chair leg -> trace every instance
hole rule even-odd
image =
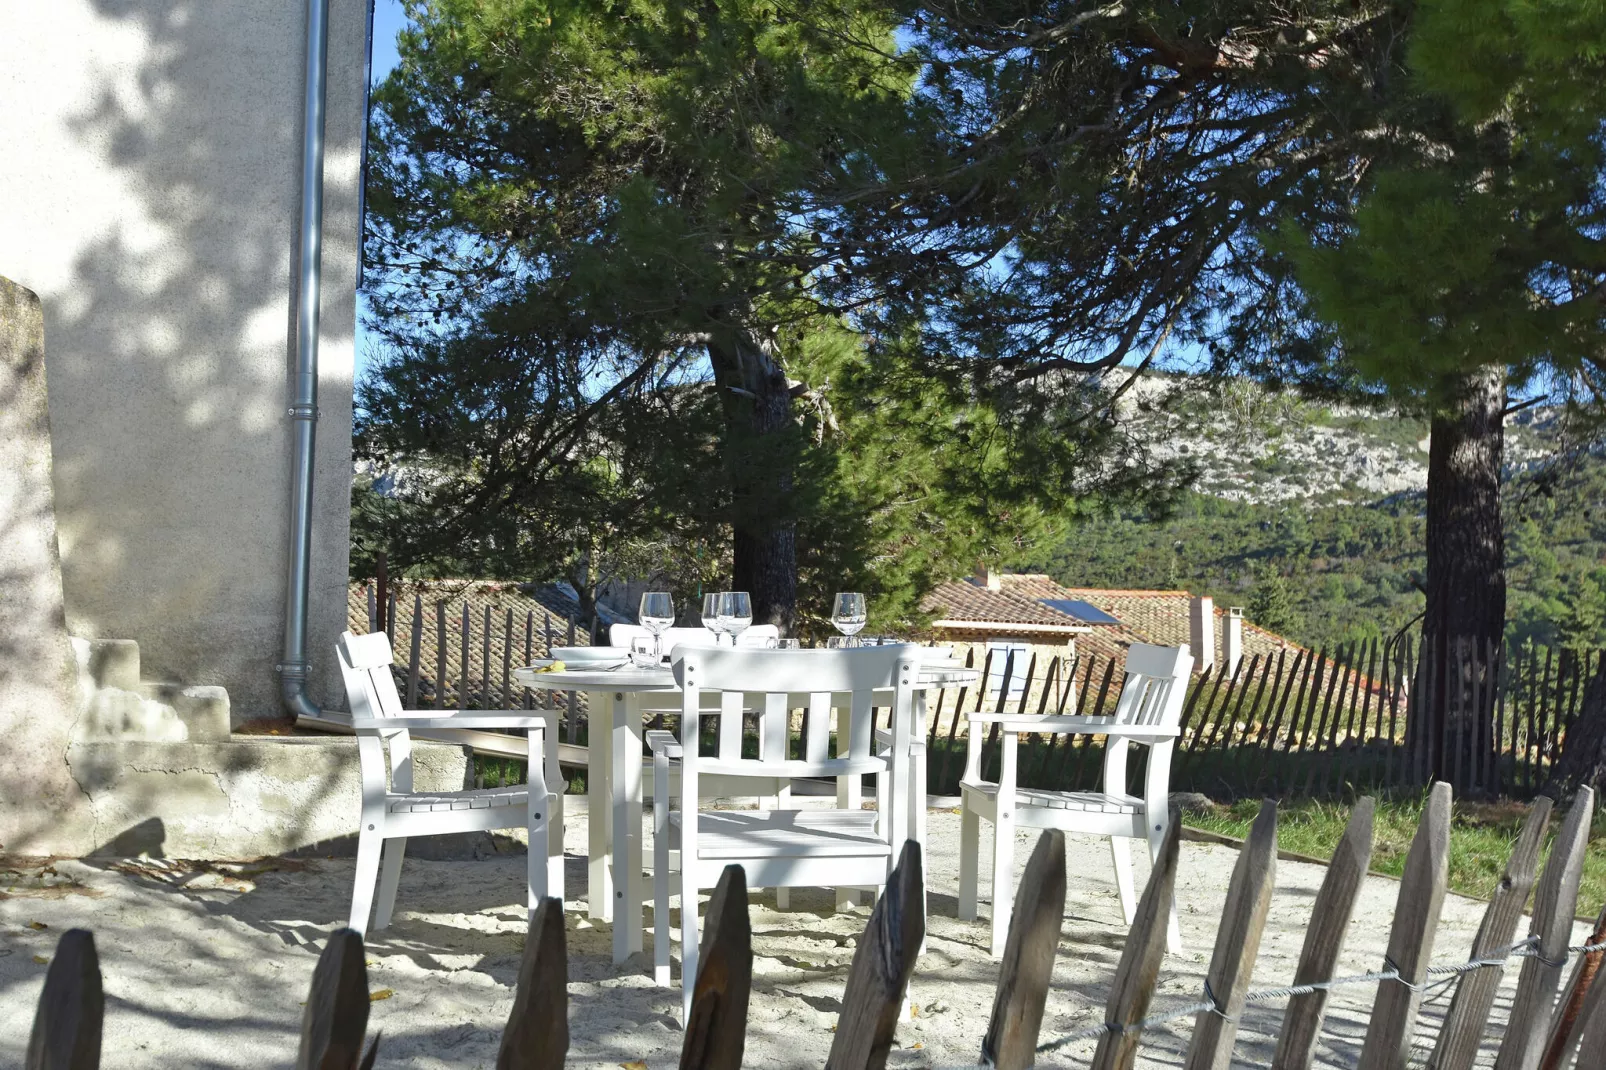
[[[547,848],[547,874],[546,895],[562,900],[566,899],[566,889],[563,836],[564,824],[564,796],[561,791],[548,796]]]
[[[527,819],[527,894],[529,915],[532,922],[542,899],[547,896],[549,887],[549,869],[550,797],[542,792],[539,801],[532,799]]]
[[[670,970],[671,948],[668,806],[662,784],[655,783],[654,816],[654,982],[661,987],[667,987],[671,984]]]
[[[392,919],[402,863],[407,840],[404,836],[384,840],[373,929],[379,931],[388,928]]]
[[[914,764],[911,780],[911,806],[912,810],[911,833],[921,850],[922,858],[928,857],[927,832],[927,774],[925,758],[922,754]],[[929,918],[927,885],[922,881],[921,892],[921,917]],[[924,936],[918,954],[923,956],[927,947]]]
[[[859,774],[837,777],[837,809],[858,810],[862,803],[862,779]],[[836,909],[841,910],[855,906],[858,902],[858,889],[851,887],[837,887],[835,891]]]
[[[991,954],[994,959],[1002,958],[1013,905],[1013,863],[1014,827],[1011,815],[1001,812],[994,826],[995,836],[992,863],[992,897]]]
[[[366,932],[379,873],[379,867],[383,838],[379,828],[382,815],[365,815],[359,837],[356,861],[352,906],[348,926],[361,935]]]
[[[975,921],[977,916],[980,821],[979,815],[962,802],[961,814],[958,916],[961,921]]]
[[[1129,837],[1111,837],[1112,857],[1115,870],[1116,882],[1125,924],[1131,925],[1135,917],[1136,898]]]
[[[681,929],[683,1027],[689,1024],[691,1005],[696,981],[699,952],[699,900],[694,861],[690,856],[693,852],[687,850],[687,845],[683,840],[681,856]]]

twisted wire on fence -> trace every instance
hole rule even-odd
[[[1403,980],[1398,969],[1390,965],[1382,970],[1301,984],[1275,987],[1249,992],[1245,998],[1247,1004],[1267,1003],[1346,986],[1394,981],[1425,994],[1450,985],[1462,975],[1480,969],[1504,966],[1511,958],[1541,957],[1537,937],[1532,936],[1502,949],[1498,954],[1471,959],[1461,963],[1428,966],[1427,973],[1441,979],[1416,985]],[[1037,1053],[1050,1053],[1078,1041],[1097,1038],[1107,1033],[1141,1032],[1158,1025],[1208,1012],[1228,1019],[1205,982],[1206,1000],[1158,1012],[1130,1025],[1105,1022],[1038,1044]],[[1567,954],[1592,954],[1606,949],[1605,942],[1570,946]],[[1566,962],[1545,960],[1547,965],[1560,966]],[[966,1070],[962,1066],[941,1070]]]

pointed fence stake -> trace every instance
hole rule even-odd
[[[1137,1026],[1147,1015],[1164,952],[1174,896],[1181,822],[1170,821],[1159,854],[1141,898],[1112,982],[1105,1015],[1107,1032],[1099,1039],[1090,1070],[1129,1070],[1134,1065],[1142,1032]]]
[[[362,1056],[370,1003],[362,938],[354,930],[343,928],[331,934],[316,966],[303,1018],[300,1047],[295,1070],[352,1070]]]
[[[1537,938],[1536,953],[1524,959],[1495,1070],[1536,1070],[1544,1050],[1556,990],[1565,964],[1594,807],[1594,794],[1588,787],[1580,790],[1553,843],[1536,894],[1530,936]]]
[[[49,967],[37,1007],[24,1065],[27,1070],[97,1070],[100,1063],[104,1007],[101,975],[93,936],[88,930],[74,928],[62,934]]]
[[[727,865],[710,900],[680,1062],[680,1070],[741,1070],[752,969],[751,935],[744,870],[738,865]],[[695,902],[683,905],[683,911],[697,909]]]
[[[1375,804],[1371,796],[1358,799],[1312,906],[1311,917],[1294,979],[1296,985],[1332,978],[1343,945],[1359,891],[1366,874],[1373,847]],[[1290,998],[1272,1064],[1272,1070],[1309,1070],[1330,994],[1324,990]]]
[[[998,986],[989,1027],[982,1046],[983,1062],[999,1070],[1025,1070],[1036,1062],[1036,1048],[1062,924],[1067,885],[1064,832],[1045,829],[1036,844],[1016,894],[1015,906],[1000,968]]]
[[[1398,970],[1399,979],[1380,981],[1357,1070],[1405,1070],[1409,1061],[1412,1035],[1430,960],[1447,885],[1451,785],[1441,781],[1433,785],[1405,863],[1384,968]]]
[[[1596,951],[1581,955],[1552,1021],[1549,1037],[1540,1066],[1542,1070],[1559,1070],[1577,1049],[1581,1031],[1580,1013],[1583,1004],[1598,977],[1601,964],[1606,958],[1606,951]],[[1597,946],[1606,941],[1606,906],[1603,906],[1587,944]]]
[[[543,898],[530,924],[520,966],[514,1002],[497,1057],[496,1070],[561,1070],[569,1044],[566,984],[566,940],[561,899]]]
[[[1206,977],[1206,999],[1215,1002],[1215,1010],[1199,1012],[1185,1065],[1186,1070],[1226,1070],[1230,1065],[1240,1017],[1246,1001],[1249,981],[1268,915],[1275,880],[1277,812],[1275,801],[1265,800],[1241,850],[1231,878],[1211,962]]]
[[[1524,907],[1533,888],[1538,870],[1538,856],[1551,815],[1552,801],[1542,795],[1534,801],[1515,844],[1503,876],[1490,901],[1472,947],[1472,959],[1505,957],[1504,950],[1511,946]],[[1470,1070],[1479,1051],[1504,967],[1488,967],[1463,974],[1441,1028],[1435,1049],[1427,1064],[1428,1070]]]
[[[826,1063],[826,1070],[883,1070],[915,960],[926,933],[923,912],[923,866],[920,848],[913,840],[905,842],[898,862],[857,946],[845,988],[837,1029]]]
[[[1606,1050],[1606,983],[1597,978],[1586,996],[1578,1019],[1579,1039],[1579,1059],[1576,1070],[1594,1070],[1600,1065],[1599,1061]]]

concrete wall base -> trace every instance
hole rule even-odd
[[[87,798],[92,827],[83,831],[95,855],[140,855],[204,859],[244,859],[309,850],[339,853],[355,835],[360,809],[360,779],[357,750],[354,739],[309,737],[236,738],[226,741],[168,742],[73,742],[66,751],[71,775]],[[466,747],[415,741],[413,752],[417,791],[459,790],[471,782],[471,755]],[[486,847],[462,836],[461,851],[472,852]]]

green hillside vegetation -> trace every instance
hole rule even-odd
[[[1409,492],[1368,504],[1325,505],[1298,500],[1269,504],[1228,500],[1196,492],[1188,495],[1168,518],[1134,513],[1088,521],[1070,530],[1061,543],[1021,564],[1072,586],[1148,589],[1181,588],[1212,596],[1220,606],[1242,605],[1251,621],[1307,645],[1341,643],[1395,634],[1421,611],[1424,599],[1417,587],[1423,568],[1423,495]],[[1509,478],[1505,493],[1505,524],[1508,554],[1508,639],[1579,646],[1606,646],[1606,460],[1588,454],[1565,463],[1552,463]]]

